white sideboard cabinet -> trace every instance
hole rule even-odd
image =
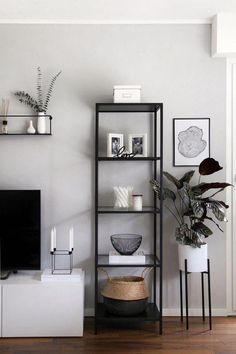
[[[13,274],[6,280],[0,281],[1,287],[1,315],[0,328],[2,337],[28,337],[83,336],[84,309],[84,271],[80,280],[71,282],[67,280],[65,281],[52,281],[42,282],[40,279],[40,272],[21,272],[17,274]]]

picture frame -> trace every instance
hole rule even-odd
[[[129,152],[135,154],[135,157],[147,157],[147,135],[146,133],[140,134],[129,134],[128,139]]]
[[[123,134],[115,133],[108,133],[107,136],[107,157],[113,157],[117,154],[119,150],[123,145],[124,141],[124,137]]]
[[[173,118],[173,164],[175,167],[182,166],[199,166],[199,165],[203,159],[210,157],[210,118]]]

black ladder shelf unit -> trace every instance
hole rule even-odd
[[[156,179],[158,177],[162,192],[163,166],[163,103],[96,103],[96,110],[95,135],[95,321],[94,330],[97,334],[98,325],[103,323],[120,322],[131,322],[135,323],[140,322],[159,322],[159,333],[162,334],[162,293],[163,263],[163,243],[162,239],[163,227],[163,200],[157,201],[156,195],[153,191],[153,206],[143,207],[143,211],[125,210],[118,210],[111,207],[100,206],[98,203],[99,187],[99,167],[100,163],[119,163],[120,161],[135,162],[149,161],[152,166],[152,178]],[[153,254],[146,255],[146,264],[119,265],[109,264],[109,255],[98,254],[99,238],[98,226],[100,214],[109,214],[112,216],[118,214],[129,214],[127,213],[144,214],[148,214],[152,215],[153,221]],[[152,300],[148,304],[147,309],[141,314],[137,316],[123,317],[113,315],[106,312],[105,308],[103,303],[99,302],[99,294],[98,271],[98,267],[132,267],[136,268],[153,267],[153,293],[150,297]],[[132,112],[145,113],[149,113],[152,121],[152,132],[153,136],[152,143],[152,156],[146,157],[122,158],[99,156],[99,124],[102,119],[101,113],[134,113]],[[157,276],[159,272],[159,300],[157,304]],[[159,148],[157,157],[157,148],[159,142]]]

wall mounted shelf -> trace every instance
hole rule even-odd
[[[46,133],[40,134],[36,132],[35,134],[29,134],[25,132],[26,130],[26,128],[24,132],[10,132],[6,134],[0,133],[0,136],[51,136],[52,134],[52,116],[50,115],[45,115],[45,117],[48,121],[48,132]],[[33,120],[37,120],[35,119],[38,118],[38,115],[11,115],[3,116],[5,115],[0,115],[0,120],[5,120],[9,121],[9,118],[18,119],[18,118],[22,119],[23,118],[27,119],[27,121]],[[35,128],[36,126],[36,121],[35,123]],[[22,127],[21,130],[23,130]]]

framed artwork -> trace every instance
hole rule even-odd
[[[111,133],[107,134],[107,155],[108,157],[112,157],[116,155],[121,147],[123,147],[123,143],[124,137],[123,139],[123,134],[122,134]]]
[[[199,165],[203,159],[210,157],[210,118],[173,118],[173,165],[176,166],[199,166]]]
[[[147,157],[147,135],[146,133],[144,134],[129,134],[129,140],[128,138],[129,148],[129,152],[135,154],[135,157]]]

